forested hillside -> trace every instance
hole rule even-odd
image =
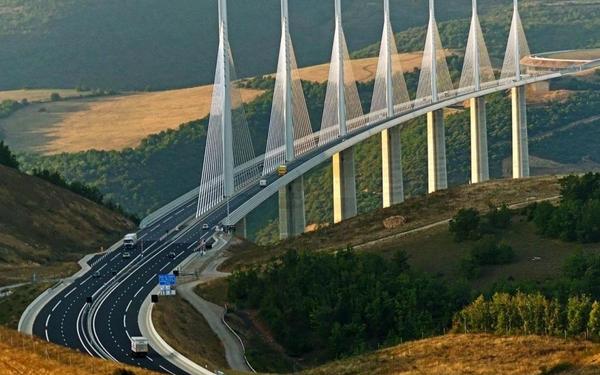
[[[0,90],[28,87],[43,87],[72,88],[77,86],[121,90],[162,89],[207,83],[212,80],[217,45],[216,2],[208,0],[180,0],[176,1],[150,0],[0,0],[0,81]],[[251,76],[275,71],[279,33],[279,0],[229,0],[231,43],[240,76]],[[563,1],[523,0],[521,5],[524,24],[534,51],[551,50],[599,45],[598,5],[571,5],[567,8],[553,5]],[[292,36],[300,66],[328,61],[333,35],[333,2],[318,0],[290,0]],[[378,42],[381,34],[383,1],[379,0],[347,0],[343,2],[344,24],[350,50],[354,51]],[[399,39],[400,50],[421,50],[427,15],[427,1],[391,0],[393,28],[399,32],[414,27]],[[447,47],[458,48],[465,46],[471,0],[445,0],[437,5],[437,18],[441,23],[442,37]],[[503,53],[510,15],[511,1],[481,0],[482,24],[493,55]],[[583,0],[577,0],[572,3],[590,3]]]

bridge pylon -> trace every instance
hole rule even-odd
[[[346,137],[348,133],[365,125],[367,120],[363,113],[362,107],[358,93],[342,25],[341,0],[334,0],[335,10],[335,28],[333,48],[330,66],[329,76],[320,135],[318,144],[323,145],[338,139]],[[334,223],[356,215],[357,211],[355,171],[354,164],[354,148],[351,147],[332,157],[333,169]]]
[[[390,11],[389,0],[384,0],[384,21],[382,37],[370,115],[370,121],[377,121],[394,116],[397,111],[406,110],[409,106],[410,100],[402,68],[399,57],[390,19]],[[384,208],[404,201],[404,195],[402,161],[402,152],[400,136],[400,127],[396,127],[381,132],[382,152],[382,162],[383,204]]]
[[[460,93],[476,92],[481,90],[482,88],[495,81],[495,75],[492,67],[480,24],[478,15],[477,0],[472,0],[472,17],[462,73],[459,89]],[[477,183],[489,180],[489,168],[487,134],[487,126],[486,105],[484,97],[470,99],[470,113],[471,125],[470,129],[471,137],[471,183]]]
[[[429,0],[429,22],[423,59],[415,103],[416,108],[438,102],[441,99],[451,95],[454,91],[446,60],[445,52],[442,47],[435,17],[435,7],[434,0]],[[443,108],[427,114],[428,163],[428,189],[430,193],[447,188],[447,167]]]
[[[219,18],[219,43],[216,68],[211,107],[203,165],[199,196],[196,216],[199,217],[216,207],[229,201],[238,192],[249,184],[255,182],[261,174],[258,167],[251,161],[255,159],[255,153],[247,123],[240,92],[231,82],[236,81],[231,50],[228,38],[227,5],[227,0],[218,0]],[[235,224],[229,222],[229,212],[224,223],[228,225]]]

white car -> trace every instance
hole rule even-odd
[[[122,258],[124,259],[128,259],[131,258],[131,254],[129,252],[125,252],[122,254]]]
[[[202,225],[202,229],[205,230],[209,230],[210,226],[209,228],[209,225],[206,223]]]

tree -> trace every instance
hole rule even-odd
[[[4,141],[0,141],[0,164],[4,165],[11,168],[17,169],[19,168],[19,164],[16,158],[16,157],[11,151],[8,146],[4,144]]]
[[[589,297],[585,295],[581,296],[573,296],[569,298],[567,305],[567,332],[573,336],[579,335],[586,331],[586,330],[591,308],[591,302]]]
[[[479,230],[480,220],[479,212],[475,209],[469,208],[471,209],[461,209],[450,222],[450,232],[454,234],[454,238],[456,242],[462,242],[468,240],[477,240],[480,236]]]
[[[62,99],[59,93],[53,92],[50,96],[50,101],[54,102],[56,101],[60,101]]]
[[[545,307],[544,315],[544,319],[545,333],[548,335],[562,335],[564,328],[564,312],[561,303],[556,299],[552,299]]]
[[[587,327],[589,334],[591,338],[600,338],[600,304],[597,300],[593,302],[591,310]]]

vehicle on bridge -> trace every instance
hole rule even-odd
[[[269,182],[265,179],[261,179],[259,182],[259,186],[262,188],[263,188],[267,187],[268,183]]]
[[[148,340],[144,337],[131,337],[131,348],[132,356],[135,357],[145,357],[148,353]]]
[[[132,248],[136,246],[138,239],[137,234],[135,233],[129,233],[131,234],[126,234],[124,237],[123,243],[126,248]]]
[[[288,169],[287,166],[282,164],[277,168],[277,172],[280,178],[284,176],[288,173]]]

